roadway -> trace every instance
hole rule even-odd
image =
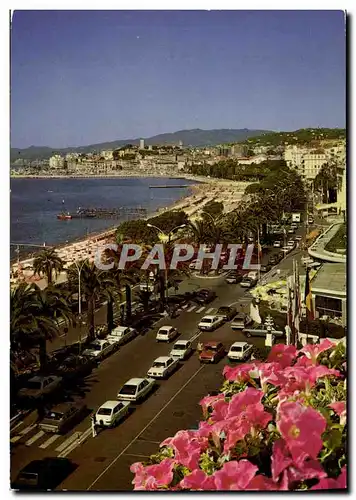
[[[194,427],[201,418],[200,400],[210,392],[218,390],[223,380],[222,373],[224,365],[230,362],[226,357],[215,365],[200,365],[195,351],[169,379],[157,383],[157,389],[143,402],[135,407],[133,412],[115,428],[103,430],[94,439],[91,434],[89,416],[64,436],[45,434],[37,428],[35,411],[16,426],[11,433],[11,479],[15,478],[20,469],[30,461],[48,456],[66,456],[79,466],[57,489],[75,491],[91,490],[110,491],[127,491],[132,489],[131,481],[133,477],[128,467],[136,461],[146,460],[150,455],[158,451],[159,443],[179,430]],[[140,335],[102,362],[82,384],[58,394],[59,400],[81,400],[93,411],[107,400],[116,398],[117,390],[131,377],[144,377],[156,357],[170,353],[172,344],[156,343],[155,336],[158,328],[166,323],[176,326],[182,339],[194,339],[194,346],[201,340],[221,340],[227,350],[233,342],[247,339],[239,332],[234,332],[228,322],[215,331],[200,333],[197,328],[200,318],[207,314],[212,314],[222,305],[234,305],[239,309],[247,309],[251,299],[249,292],[237,285],[228,285],[221,276],[214,278],[193,277],[181,284],[180,292],[199,287],[208,287],[217,291],[217,298],[207,306],[190,305],[174,319],[161,318],[145,335]],[[292,268],[293,259],[301,257],[298,249],[289,254],[277,267],[290,272]],[[263,339],[249,339],[257,346],[263,346]]]

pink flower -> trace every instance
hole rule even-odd
[[[227,365],[224,367],[223,374],[226,380],[234,382],[240,381],[241,382],[247,382],[251,380],[251,376],[250,372],[257,370],[260,362],[255,362],[253,363],[245,363],[239,366],[231,367]]]
[[[331,347],[335,347],[335,344],[328,340],[329,339],[325,339],[319,344],[308,344],[302,348],[299,352],[304,353],[305,353],[308,358],[311,359],[314,365],[317,363],[317,358],[319,354],[331,348]]]
[[[277,482],[281,473],[294,462],[293,461],[287,448],[285,441],[279,438],[273,445],[272,452],[271,465],[272,477],[274,482]]]
[[[270,353],[267,360],[269,362],[276,362],[280,364],[284,368],[288,366],[291,366],[292,362],[297,356],[297,350],[294,345],[275,344],[271,349]]]
[[[200,469],[195,469],[192,473],[184,477],[182,481],[180,482],[180,486],[185,489],[192,490],[216,490],[215,481],[213,476],[209,476],[204,472]]]
[[[160,446],[168,446],[172,447],[175,453],[175,459],[184,466],[192,470],[198,468],[199,461],[201,453],[207,446],[207,439],[200,436],[199,432],[193,431],[179,431],[173,438],[169,438],[162,442]]]
[[[240,440],[241,440],[249,433],[251,429],[251,425],[247,420],[237,417],[231,418],[226,421],[225,426],[221,425],[221,430],[224,430],[226,437],[224,444],[224,453],[228,453],[236,444]],[[218,423],[223,424],[222,421]]]
[[[210,417],[212,421],[216,422],[225,419],[226,416],[228,412],[229,407],[229,403],[223,400],[218,400],[220,401],[216,401],[213,405],[213,411]]]
[[[246,489],[247,491],[259,490],[284,491],[288,490],[288,479],[286,474],[283,474],[282,478],[280,482],[276,482],[272,479],[260,474],[254,477]]]
[[[342,402],[335,402],[328,405],[331,409],[332,408],[337,415],[340,416],[340,423],[341,425],[345,425],[346,421],[346,404],[343,400]]]
[[[217,401],[224,400],[225,400],[225,395],[221,393],[217,394],[219,395],[210,396],[210,395],[203,398],[200,402],[200,406],[202,406],[203,413],[205,417],[208,415],[208,411],[209,407],[210,406]]]
[[[311,490],[315,490],[326,489],[330,490],[335,489],[346,489],[347,487],[347,477],[346,466],[344,466],[341,471],[341,473],[338,477],[337,479],[329,478],[325,478],[320,480],[318,484],[312,487]]]
[[[292,395],[298,394],[301,392],[309,392],[319,378],[326,376],[340,376],[340,372],[334,369],[330,369],[323,365],[313,366],[315,365],[307,366],[296,366],[285,368],[283,374],[287,379],[287,381],[284,385],[278,395],[280,401],[290,397]]]
[[[223,468],[215,472],[214,476],[215,480],[216,489],[221,491],[232,490],[244,490],[248,485],[254,476],[258,468],[258,467],[252,464],[247,460],[241,460],[239,461],[231,461],[224,464]]]
[[[132,482],[134,485],[134,490],[155,490],[169,485],[173,478],[173,468],[177,461],[167,458],[157,464],[145,467],[139,462],[131,465],[130,470],[136,474],[135,478]]]
[[[296,464],[291,465],[287,470],[287,473],[289,485],[293,485],[293,483],[298,483],[303,480],[312,479],[321,479],[327,476],[325,471],[318,460],[307,460],[298,467]]]
[[[308,457],[316,459],[322,447],[323,443],[321,437],[326,427],[326,419],[318,412],[310,407],[306,407],[297,402],[283,402],[279,404],[277,415],[277,427],[285,441],[294,461],[299,465]]]
[[[254,388],[248,387],[242,392],[238,393],[231,398],[227,414],[227,417],[238,416],[241,412],[245,411],[251,405],[262,402],[260,401],[264,395],[263,391]]]

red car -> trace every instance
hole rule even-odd
[[[225,356],[226,352],[224,347],[221,342],[213,341],[205,343],[202,351],[199,356],[200,362],[205,363],[216,363]]]

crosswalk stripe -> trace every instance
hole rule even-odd
[[[55,451],[61,452],[67,448],[72,442],[79,438],[82,433],[80,432],[76,432],[72,435],[58,447],[57,447]]]
[[[216,310],[214,309],[216,308],[212,307],[210,308],[205,312],[208,314],[212,313],[212,311]]]
[[[191,312],[198,306],[194,305],[190,307],[187,311],[187,312]]]
[[[202,307],[195,311],[197,313],[198,313],[202,312],[205,308],[205,306]]]
[[[11,436],[10,442],[13,443],[17,442],[18,441],[25,435],[29,432],[36,428],[36,424],[32,424],[21,431],[16,435],[12,437]]]
[[[54,434],[42,444],[39,447],[43,449],[47,448],[50,445],[56,440],[60,437],[60,434]]]
[[[26,446],[30,446],[31,445],[36,441],[42,437],[45,433],[44,431],[40,430],[39,432],[32,437],[27,441],[25,442]]]

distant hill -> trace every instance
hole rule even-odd
[[[246,144],[253,146],[259,145],[279,146],[286,144],[292,145],[297,144],[301,145],[304,144],[316,144],[324,140],[337,140],[346,138],[346,129],[334,128],[335,129],[327,128],[308,128],[304,129],[300,129],[292,132],[266,132],[259,136],[250,137],[245,140]]]
[[[250,138],[272,132],[265,130],[235,129],[215,129],[211,130],[194,129],[190,130],[182,130],[172,133],[167,133],[145,138],[145,145],[157,145],[174,144],[178,145],[181,140],[184,146],[191,146],[195,147],[206,146],[212,146],[220,144],[233,143],[244,141]],[[18,159],[44,159],[48,158],[54,154],[65,154],[69,152],[87,153],[93,151],[98,151],[118,148],[128,144],[138,145],[140,138],[120,140],[78,147],[60,149],[52,147],[33,146],[23,149],[11,148],[10,158],[12,162]]]

